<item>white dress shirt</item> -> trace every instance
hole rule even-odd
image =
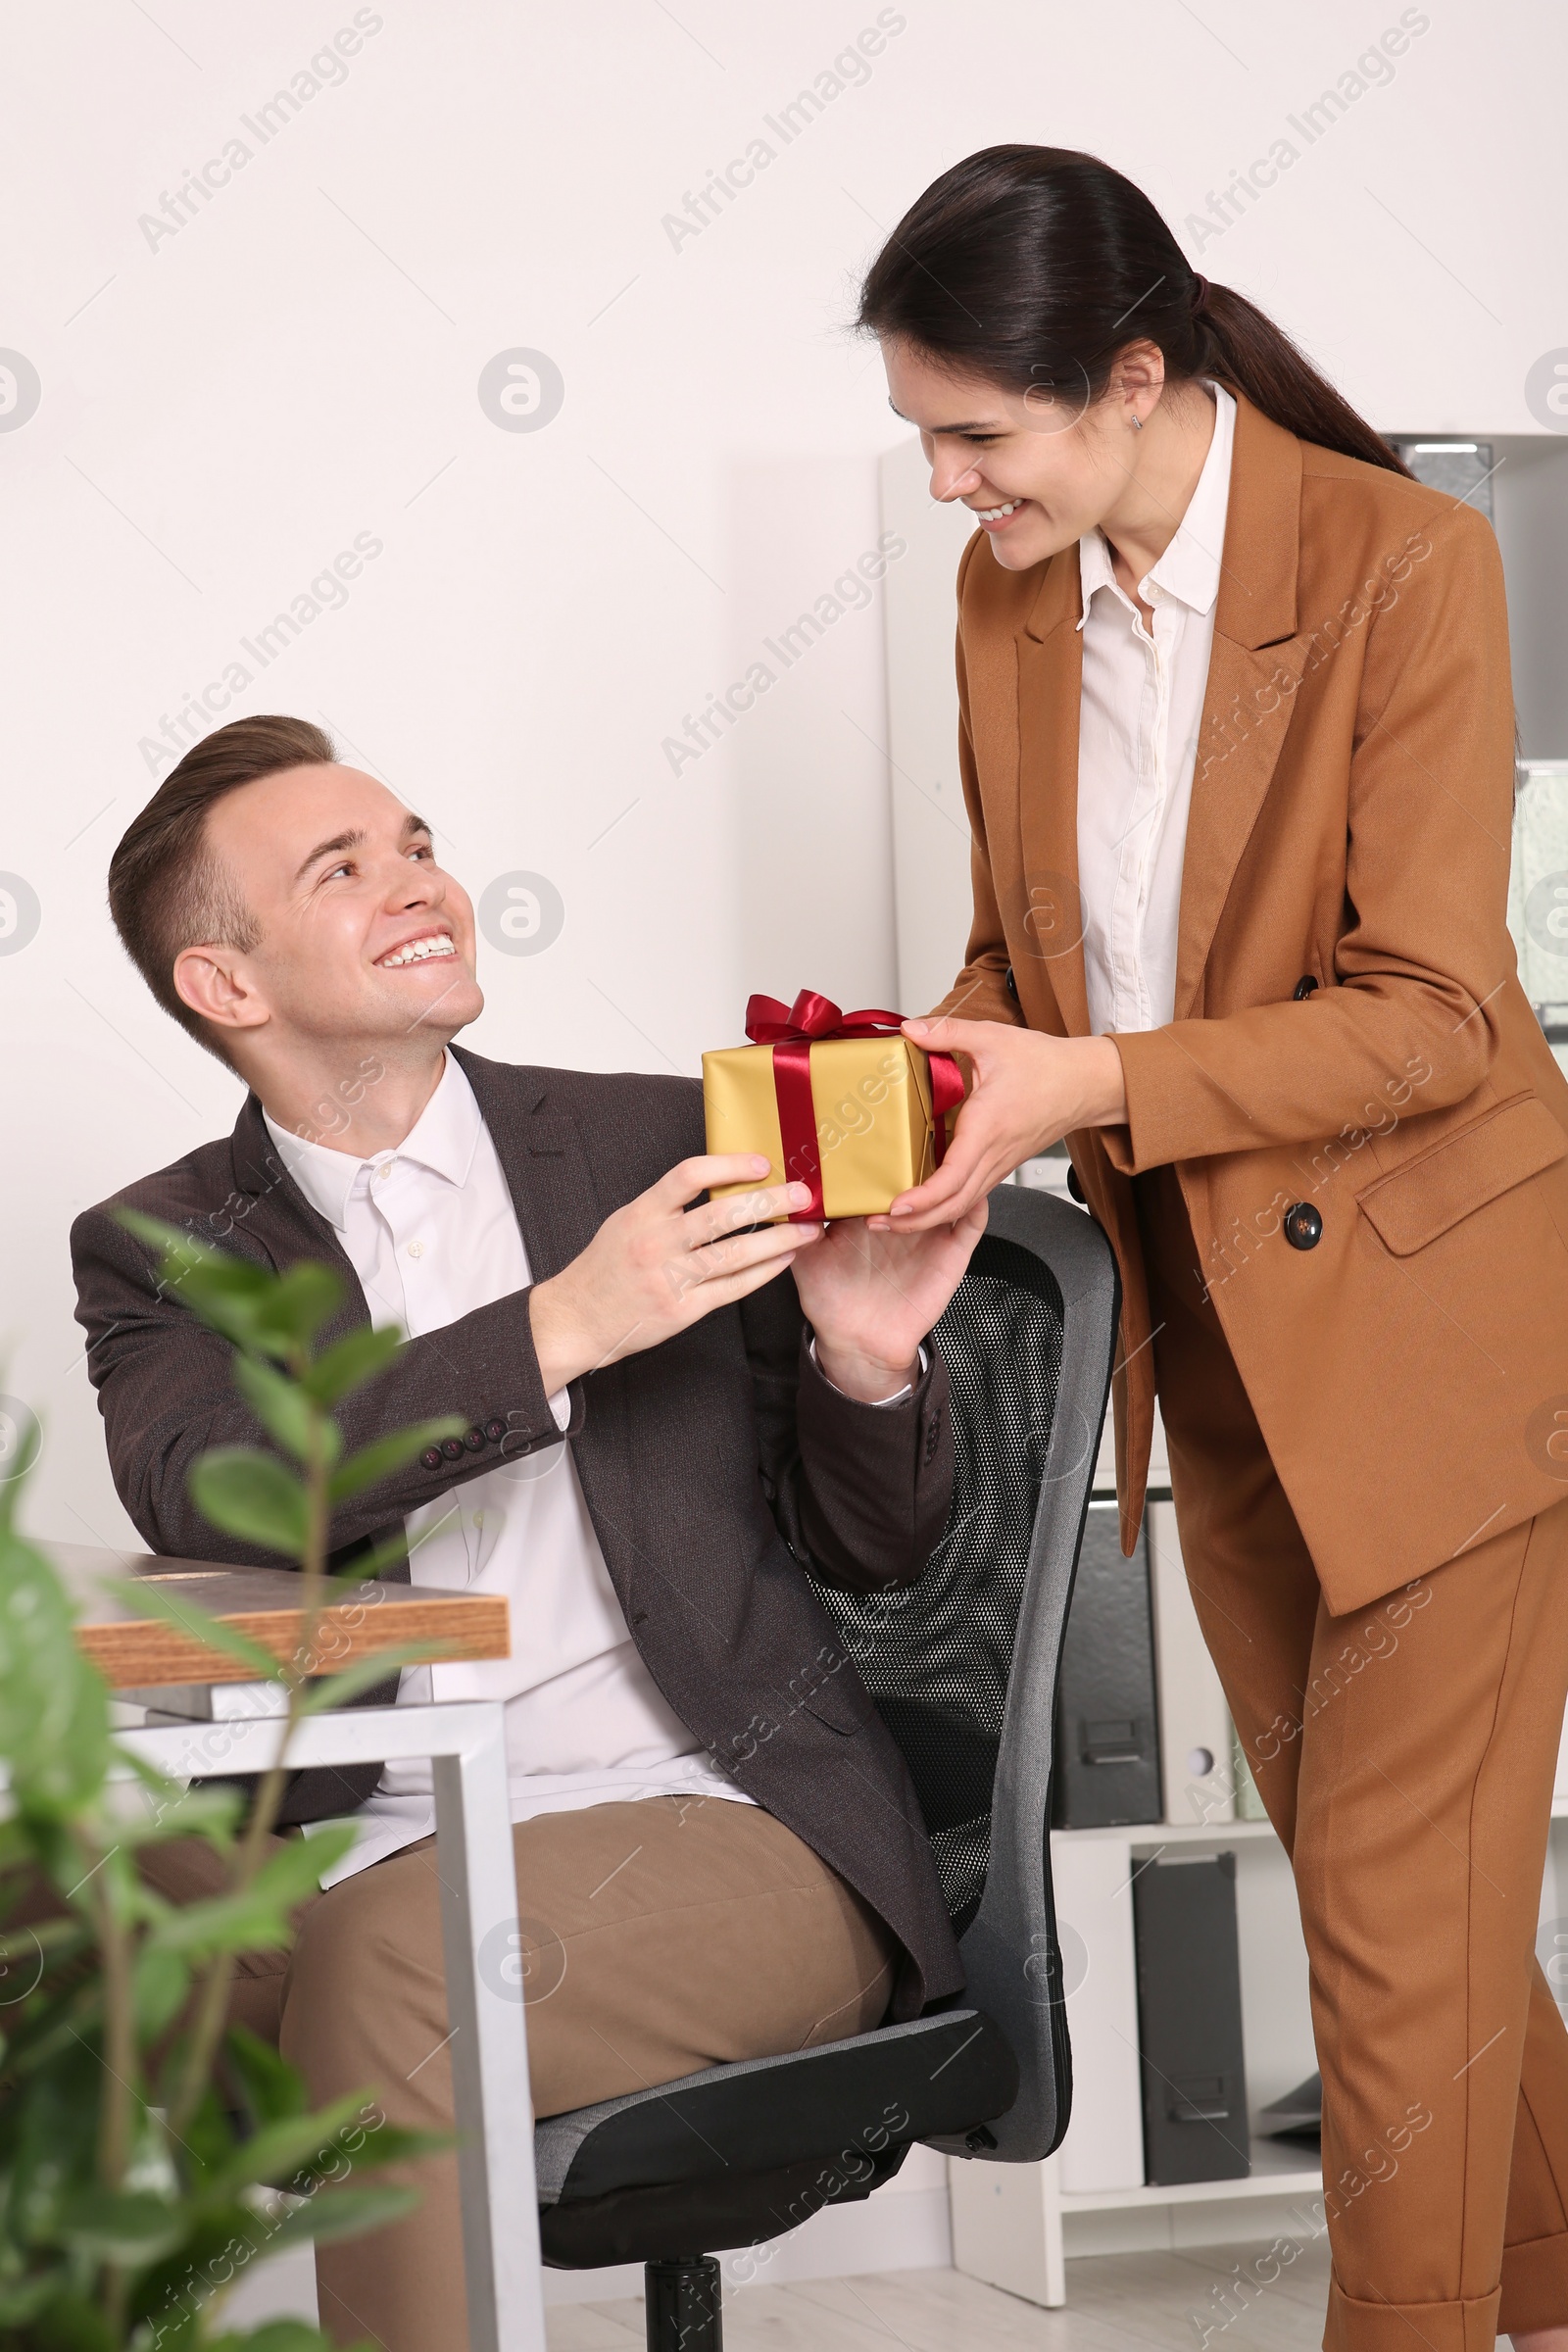
[[[443,1663],[404,1670],[399,1700],[492,1698],[503,1700],[513,1819],[650,1795],[692,1794],[753,1802],[714,1766],[658,1690],[635,1646],[610,1578],[566,1441],[472,1477],[408,1516],[412,1582],[443,1591],[504,1594],[509,1602],[514,1654],[504,1660]],[[285,1165],[313,1205],[333,1224],[363,1289],[372,1322],[396,1321],[411,1337],[419,1337],[529,1285],[528,1260],[507,1181],[470,1085],[450,1054],[430,1102],[402,1146],[365,1159],[303,1141],[266,1120]],[[322,1878],[327,1886],[434,1831],[431,1765],[422,1761],[387,1765],[377,1790],[353,1818],[362,1834],[351,1855]],[[550,1400],[560,1426],[570,1418],[564,1391]]]
[[[1200,724],[1206,686],[1229,492],[1236,403],[1222,387],[1209,384],[1216,410],[1210,448],[1186,514],[1170,544],[1139,584],[1139,595],[1152,610],[1152,634],[1114,575],[1110,548],[1098,528],[1079,540],[1083,651],[1077,810],[1079,880],[1086,911],[1084,953],[1090,1032],[1141,1031],[1162,1026],[1173,1018],[1182,870]]]

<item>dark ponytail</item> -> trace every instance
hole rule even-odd
[[[1306,441],[1394,471],[1407,471],[1394,452],[1258,308],[1231,288],[1211,285],[1192,270],[1155,206],[1132,182],[1096,158],[1073,150],[1007,144],[981,151],[950,169],[927,188],[888,239],[864,280],[857,324],[879,337],[908,341],[938,362],[1018,392],[1044,390],[1088,403],[1103,392],[1118,353],[1143,338],[1158,345],[1173,382],[1209,377],[1242,394],[1274,422]]]

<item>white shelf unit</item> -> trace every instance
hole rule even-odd
[[[1076,2252],[1110,2252],[1316,2231],[1321,2170],[1311,2147],[1255,2134],[1259,2110],[1300,2082],[1315,2066],[1307,1989],[1307,1963],[1287,1858],[1268,1821],[1235,1818],[1229,1755],[1229,1716],[1187,1592],[1168,1489],[1154,1488],[1150,1511],[1156,1679],[1160,1713],[1165,1821],[1052,1832],[1052,1857],[1074,2076],[1073,2119],[1060,2150],[1044,2164],[1014,2167],[952,2160],[950,2188],[956,2267],[1037,2303],[1056,2307],[1067,2298],[1067,2259]],[[1245,2179],[1159,2185],[1145,2180],[1132,1886],[1139,1869],[1172,1850],[1233,1851],[1237,1858],[1237,1908],[1252,2165]],[[1108,1508],[1113,1498],[1097,1479],[1096,1504]],[[1043,1162],[1024,1181],[1050,1181]]]
[[[1250,2174],[1242,2179],[1159,2185],[1144,2180],[1129,1886],[1137,1865],[1173,1847],[1235,1851],[1238,1858],[1238,1904],[1246,2045],[1252,2112],[1313,2069],[1303,1966],[1286,1859],[1270,1823],[1247,1820],[1224,1823],[1168,1823],[1053,1833],[1053,1857],[1069,1987],[1068,2014],[1074,2059],[1074,2119],[1061,2149],[1043,2164],[1011,2167],[950,2159],[949,2175],[955,2267],[1047,2308],[1066,2303],[1070,2256],[1318,2234],[1322,2228],[1320,2163],[1308,2143],[1252,2135]],[[1567,1788],[1552,1800],[1553,1832],[1542,1900],[1544,1944],[1568,1953],[1568,1830]]]

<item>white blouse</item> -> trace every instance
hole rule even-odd
[[[1152,1030],[1173,1018],[1182,867],[1200,716],[1206,685],[1229,492],[1236,403],[1222,387],[1209,384],[1216,409],[1211,446],[1186,514],[1168,547],[1139,584],[1140,597],[1152,609],[1152,634],[1114,575],[1110,548],[1098,528],[1079,541],[1083,651],[1077,814],[1079,880],[1085,907],[1084,956],[1091,1032]]]

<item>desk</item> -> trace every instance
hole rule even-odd
[[[77,1641],[113,1690],[213,1689],[239,1684],[255,1688],[243,1663],[180,1634],[161,1616],[138,1615],[133,1598],[113,1588],[127,1581],[145,1581],[187,1605],[193,1618],[206,1614],[232,1625],[282,1662],[295,1655],[304,1630],[300,1576],[292,1570],[242,1568],[196,1560],[175,1561],[143,1552],[50,1543],[42,1546],[65,1582],[78,1613]],[[508,1604],[501,1596],[444,1593],[404,1584],[371,1580],[323,1608],[317,1622],[316,1648],[322,1673],[401,1645],[440,1641],[447,1659],[473,1660],[510,1655]]]
[[[502,1706],[491,1700],[390,1708],[355,1708],[309,1719],[296,1730],[288,1760],[301,1767],[426,1757],[432,1762],[469,2318],[470,2352],[545,2352],[531,2107],[518,1950],[517,1912]],[[78,1640],[115,1690],[135,1693],[162,1720],[117,1734],[122,1746],[177,1780],[261,1772],[275,1762],[282,1734],[279,1686],[242,1681],[246,1668],[155,1618],[138,1616],[133,1597],[111,1589],[127,1578],[154,1580],[199,1611],[230,1621],[280,1659],[293,1655],[303,1631],[299,1577],[292,1571],[247,1569],[44,1543],[79,1608]],[[326,1668],[423,1639],[443,1642],[449,1658],[504,1657],[511,1650],[505,1600],[371,1583],[321,1613],[316,1646]]]

